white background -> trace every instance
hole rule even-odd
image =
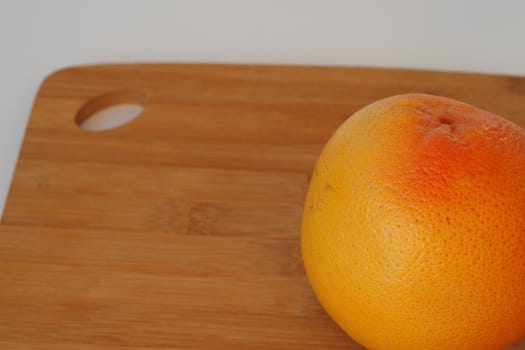
[[[49,72],[65,66],[89,63],[144,61],[168,61],[315,64],[382,66],[503,73],[525,75],[525,1],[459,1],[406,1],[402,0],[366,1],[315,1],[225,0],[191,1],[131,0],[124,1],[108,0],[61,1],[57,0],[0,0],[0,213],[3,206],[33,99],[39,84]]]

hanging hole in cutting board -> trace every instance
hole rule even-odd
[[[116,91],[100,95],[91,99],[84,104],[77,113],[75,120],[76,123],[81,129],[94,132],[112,129],[119,127],[130,122],[141,114],[145,108],[146,100],[146,96],[138,91]]]

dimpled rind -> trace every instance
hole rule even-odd
[[[304,209],[301,240],[304,265],[315,294],[328,313],[345,332],[369,350],[501,350],[525,334],[525,133],[520,127],[496,115],[448,98],[419,94],[407,94],[388,98],[363,108],[346,121],[329,140],[316,164]]]

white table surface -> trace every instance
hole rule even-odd
[[[497,1],[474,0],[462,1],[347,0],[303,1],[190,0],[186,1],[138,0],[60,0],[0,0],[0,213],[3,208],[33,99],[40,83],[50,72],[66,66],[90,63],[121,62],[209,62],[356,65],[487,72],[525,75],[525,1],[517,0]]]

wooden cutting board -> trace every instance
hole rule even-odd
[[[519,77],[382,69],[268,66],[145,64],[137,65],[109,65],[69,68],[52,74],[44,81],[36,98],[0,229],[0,349],[70,349],[360,349],[324,313],[311,291],[301,264],[299,237],[303,201],[314,162],[327,138],[349,115],[370,102],[391,95],[409,92],[427,92],[459,99],[525,124],[525,79]],[[130,102],[146,100],[143,115],[121,127],[99,133],[81,130],[76,123],[86,113],[109,103]]]

